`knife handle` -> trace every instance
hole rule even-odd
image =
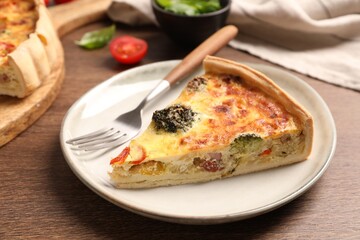
[[[167,74],[164,79],[168,81],[171,84],[173,84],[180,80],[185,78],[193,72],[195,68],[199,66],[207,55],[211,55],[215,53],[227,44],[231,40],[236,36],[238,31],[237,27],[231,25],[227,25],[219,30],[213,34],[197,47],[186,56],[180,63]]]

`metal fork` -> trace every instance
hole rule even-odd
[[[111,126],[66,141],[67,144],[71,144],[73,150],[78,150],[91,151],[119,146],[134,138],[139,132],[142,126],[142,110],[147,104],[168,90],[169,90],[171,85],[189,75],[194,69],[200,65],[205,56],[213,54],[226,45],[229,41],[235,37],[238,31],[236,27],[232,25],[229,25],[222,28],[216,32],[192,51],[174,68],[160,82],[141,102],[136,108],[119,116],[112,122]]]

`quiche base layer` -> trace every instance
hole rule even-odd
[[[111,175],[112,180],[118,188],[142,188],[160,186],[178,185],[179,184],[205,182],[263,170],[290,164],[305,160],[304,150],[305,148],[304,135],[296,131],[294,134],[285,133],[276,139],[269,139],[265,141],[256,149],[251,152],[240,153],[230,147],[207,151],[197,151],[181,156],[173,156],[165,158],[159,158],[155,160],[146,161],[138,165],[115,165]],[[195,163],[198,160],[205,159],[210,162],[213,161],[213,164],[206,167],[200,163]],[[272,149],[271,154],[263,154],[268,149]],[[221,166],[218,166],[219,160],[221,158]]]
[[[38,15],[34,31],[30,34],[27,39],[21,42],[14,51],[7,55],[7,59],[0,64],[0,74],[2,81],[0,81],[0,95],[7,95],[22,98],[29,95],[42,84],[42,83],[56,67],[56,62],[58,62],[58,58],[63,57],[58,53],[63,51],[59,39],[51,21],[48,11],[41,0],[34,0],[35,6],[34,10]]]
[[[293,156],[285,159],[283,158],[273,159],[267,162],[265,161],[261,163],[256,162],[239,164],[232,174],[225,173],[223,174],[220,172],[214,174],[210,174],[206,172],[199,173],[195,175],[185,175],[173,174],[153,175],[150,177],[145,177],[142,175],[133,175],[129,177],[123,174],[118,174],[122,171],[114,171],[111,173],[111,177],[114,184],[117,188],[147,188],[169,186],[196,183],[203,183],[215,180],[224,179],[231,177],[245,174],[252,173],[274,168],[292,164],[305,160],[302,156]]]
[[[262,74],[244,65],[224,59],[208,56],[204,61],[205,79],[210,79],[214,76],[225,76],[220,78],[221,83],[227,82],[226,76],[233,76],[246,86],[244,91],[232,84],[219,84],[215,81],[208,81],[207,94],[215,94],[219,97],[209,96],[200,99],[196,94],[192,95],[189,85],[194,88],[194,80],[190,81],[179,97],[173,104],[188,104],[195,112],[199,109],[198,118],[188,130],[169,133],[157,130],[154,120],[142,135],[131,141],[129,148],[121,153],[116,161],[112,162],[113,170],[110,174],[113,183],[120,188],[142,188],[204,182],[254,172],[286,165],[305,160],[311,152],[313,128],[312,118],[303,108],[284,92],[272,81]],[[251,103],[252,97],[246,98],[245,95],[258,95],[256,104]],[[249,109],[242,109],[244,100]],[[261,122],[260,128],[253,124],[257,121]],[[254,104],[256,110],[251,110]],[[213,108],[215,112],[211,115]]]

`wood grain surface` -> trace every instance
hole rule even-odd
[[[118,64],[111,57],[107,47],[91,51],[82,50],[74,44],[85,32],[110,25],[108,20],[87,25],[61,38],[65,51],[66,74],[62,89],[54,103],[38,121],[12,141],[0,149],[0,239],[148,239],[310,239],[360,239],[360,155],[358,149],[360,145],[360,131],[358,127],[360,120],[360,93],[332,85],[295,73],[299,77],[309,84],[324,98],[333,114],[337,125],[338,141],[336,152],[328,169],[318,182],[308,191],[297,199],[274,211],[251,219],[220,225],[196,226],[167,223],[140,216],[115,206],[97,195],[84,185],[71,171],[62,154],[59,142],[59,133],[62,120],[69,107],[80,97],[90,89],[115,74],[133,67]],[[174,43],[155,27],[146,27],[136,28],[118,25],[117,35],[129,34],[145,39],[149,44],[149,53],[139,65],[166,60],[183,58],[189,51]],[[226,47],[217,53],[217,56],[228,58],[232,60],[271,64],[246,53]]]

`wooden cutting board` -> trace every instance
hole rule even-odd
[[[63,52],[59,53],[61,57],[56,64],[56,68],[36,91],[28,97],[21,99],[5,96],[0,96],[0,147],[9,142],[36,121],[49,108],[60,92],[65,73],[64,60]],[[58,31],[59,37],[79,27],[91,22],[96,21],[105,16],[106,11],[112,0],[77,0],[73,2],[48,8],[53,19],[55,28]]]

